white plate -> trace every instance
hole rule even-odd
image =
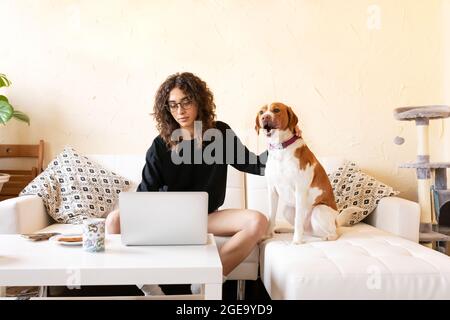
[[[62,245],[73,246],[78,246],[82,245],[83,242],[81,241],[77,242],[73,242],[59,241],[58,239],[62,237],[77,236],[83,236],[80,234],[60,234],[62,235],[57,235],[50,238],[49,241],[57,243]]]

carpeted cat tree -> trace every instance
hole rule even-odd
[[[427,246],[431,247],[432,243],[441,241],[447,244],[450,240],[450,236],[437,232],[439,228],[440,215],[449,214],[450,212],[443,212],[444,207],[448,211],[450,203],[450,190],[447,190],[447,175],[446,170],[450,167],[450,163],[438,162],[430,162],[429,149],[429,121],[435,119],[441,119],[450,117],[450,106],[438,105],[436,106],[428,106],[408,107],[398,108],[394,110],[394,116],[397,120],[404,121],[415,121],[417,130],[417,157],[416,162],[401,165],[400,168],[408,168],[415,169],[418,183],[418,199],[421,209],[421,220],[419,241]],[[397,141],[402,141],[402,138],[396,138]],[[431,180],[434,175],[434,182]]]

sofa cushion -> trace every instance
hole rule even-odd
[[[300,245],[291,245],[292,234],[278,234],[273,238],[262,243],[260,247],[260,268],[262,281],[272,299],[438,299],[450,299],[450,257],[405,239],[390,234],[363,223],[350,227],[338,228],[339,239],[335,241],[317,241],[313,238],[306,238],[307,243]]]
[[[329,157],[318,157],[318,159],[321,164],[328,175],[336,171],[340,167],[346,163],[347,161],[345,158],[341,157],[331,156],[327,156]]]
[[[376,207],[380,200],[384,197],[395,196],[400,192],[392,190],[393,188],[364,173],[354,162],[347,161],[333,172],[328,174],[335,198],[339,213],[345,210],[345,212],[339,216],[340,224],[348,226],[358,223],[368,216]]]
[[[35,194],[41,197],[46,208],[48,214],[59,223],[81,224],[84,219],[91,217],[103,217],[112,210],[118,198],[118,194],[130,187],[130,181],[118,175],[80,154],[73,148],[66,146],[61,154],[51,161],[46,170],[33,180],[20,194],[21,196]]]
[[[224,203],[219,209],[219,210],[233,208],[231,209],[241,208],[245,208],[245,199],[244,178],[244,174],[231,166],[228,166],[227,178],[226,189],[226,194]]]

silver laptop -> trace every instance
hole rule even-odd
[[[208,195],[206,192],[121,192],[119,196],[120,223],[122,243],[126,245],[203,245],[207,243]]]

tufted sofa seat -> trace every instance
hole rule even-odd
[[[281,234],[261,245],[261,278],[272,299],[391,299],[450,299],[450,261],[449,257],[413,242],[388,233],[364,223],[355,226],[339,228],[338,232],[340,236],[336,242],[311,241],[301,246],[290,246],[292,234]]]

